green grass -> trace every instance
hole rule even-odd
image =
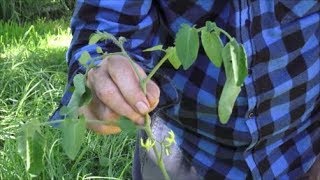
[[[58,105],[60,99],[63,93],[67,76],[67,66],[65,60],[65,54],[70,41],[70,31],[68,28],[68,22],[62,20],[54,21],[40,20],[30,24],[27,23],[22,26],[8,22],[0,22],[0,137],[0,179],[30,179],[32,178],[25,170],[24,164],[17,152],[16,139],[20,125],[31,120],[36,119],[42,121],[47,121],[49,117]],[[79,154],[78,158],[72,161],[67,158],[61,147],[60,130],[49,127],[43,127],[43,133],[47,140],[47,144],[45,149],[46,153],[44,160],[46,168],[36,179],[92,179],[96,177],[101,177],[101,179],[130,179],[134,142],[134,138],[122,134],[115,136],[99,136],[89,132],[86,137],[85,145]]]
[[[19,23],[23,23],[27,21],[32,21],[40,17],[50,19],[55,19],[71,15],[75,2],[74,0],[1,0],[0,7],[0,19],[8,21],[9,20]]]

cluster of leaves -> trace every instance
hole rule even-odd
[[[151,71],[146,78],[142,78],[137,69],[135,64],[125,50],[123,45],[127,39],[122,37],[116,38],[111,34],[104,32],[98,32],[92,35],[88,44],[96,44],[100,41],[111,41],[122,50],[119,52],[113,53],[103,52],[102,48],[98,46],[96,50],[100,56],[92,58],[88,52],[84,51],[78,61],[86,68],[85,74],[77,74],[72,81],[74,86],[72,98],[67,106],[62,107],[61,112],[66,118],[62,120],[40,124],[39,122],[25,124],[22,128],[21,135],[19,139],[19,151],[26,163],[27,170],[32,173],[36,174],[40,172],[43,165],[42,156],[38,156],[43,152],[42,147],[45,143],[44,139],[41,135],[40,128],[41,125],[52,123],[60,123],[60,127],[62,131],[62,146],[69,158],[74,159],[77,155],[81,147],[85,137],[86,125],[87,122],[93,123],[106,124],[106,121],[93,120],[85,119],[79,112],[80,107],[86,105],[91,101],[92,97],[91,91],[86,85],[86,79],[88,72],[91,68],[96,68],[93,63],[97,59],[104,59],[109,56],[117,54],[127,57],[139,79],[141,88],[146,94],[146,84],[152,77],[164,62],[169,61],[176,70],[182,66],[184,70],[190,68],[197,58],[201,39],[201,43],[206,53],[210,60],[215,66],[220,67],[223,65],[226,73],[226,80],[219,102],[218,113],[221,123],[226,123],[230,117],[236,99],[247,74],[247,61],[245,52],[243,46],[222,29],[218,27],[212,22],[207,22],[205,27],[198,28],[183,24],[177,33],[174,46],[170,46],[164,49],[162,45],[157,45],[144,51],[162,51],[166,54]],[[169,155],[171,146],[175,143],[174,133],[171,130],[163,141],[157,142],[153,136],[151,129],[151,120],[148,113],[145,117],[145,125],[139,128],[144,130],[148,137],[145,141],[141,139],[141,146],[148,150],[153,149],[157,159],[157,163],[164,176],[165,179],[170,179],[164,165],[162,155],[163,154]],[[119,127],[124,131],[131,132],[135,132],[137,128],[127,117],[121,117],[117,122]],[[224,46],[220,37],[223,33],[229,40]],[[154,144],[159,143],[161,148],[160,153]]]
[[[175,47],[168,47],[167,49],[163,50],[161,45],[156,46],[146,50],[149,51],[161,50],[166,53],[165,58],[166,56],[175,69],[177,69],[182,65],[183,69],[186,70],[194,63],[197,58],[200,45],[199,36],[201,37],[201,42],[206,54],[210,60],[216,67],[221,67],[223,64],[226,75],[226,81],[221,95],[219,100],[218,111],[219,121],[224,124],[227,123],[232,112],[235,101],[240,92],[243,83],[245,78],[248,74],[247,61],[246,53],[242,44],[240,44],[225,31],[217,26],[215,23],[208,21],[205,27],[198,28],[192,27],[186,24],[183,24],[176,35],[175,43]],[[224,45],[220,37],[222,33],[230,40]],[[199,35],[200,31],[201,35]]]
[[[226,32],[222,29],[217,27],[214,23],[206,22],[206,27],[201,29],[201,36],[202,44],[207,55],[212,62],[215,66],[220,67],[223,63],[226,76],[226,81],[221,95],[219,100],[218,109],[218,115],[221,123],[227,123],[229,119],[233,109],[234,104],[240,92],[243,83],[247,75],[248,75],[247,58],[243,45],[238,43],[235,38],[233,38]],[[220,38],[220,33],[225,34],[230,41],[224,46]]]

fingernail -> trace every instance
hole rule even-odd
[[[147,94],[147,97],[149,101],[149,103],[154,104],[156,102],[156,98],[150,94]]]
[[[138,110],[141,114],[145,114],[149,111],[149,107],[146,105],[147,104],[141,101],[137,102],[139,103],[135,103],[137,104],[135,105]]]

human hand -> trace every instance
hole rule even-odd
[[[117,55],[108,57],[106,60],[103,60],[99,68],[92,69],[88,72],[87,83],[88,87],[92,90],[93,97],[92,101],[86,106],[80,107],[80,113],[84,115],[88,119],[106,121],[108,125],[90,123],[86,124],[88,128],[100,134],[113,134],[118,133],[122,130],[114,123],[121,116],[126,116],[134,122],[140,125],[144,123],[144,115],[154,109],[157,105],[159,101],[160,91],[156,83],[152,81],[148,81],[146,88],[148,94],[144,94],[140,86],[139,80],[135,72],[128,59],[123,56]],[[139,65],[135,64],[142,78],[147,75]]]

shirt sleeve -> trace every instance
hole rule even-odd
[[[63,97],[59,106],[67,105],[72,95],[69,89],[73,86],[72,82],[73,78],[76,74],[85,72],[85,68],[81,66],[78,60],[83,51],[88,51],[92,58],[99,56],[96,51],[97,45],[87,45],[91,34],[97,31],[112,33],[115,37],[124,36],[127,40],[124,46],[129,55],[139,64],[143,67],[150,69],[158,58],[156,54],[152,55],[149,53],[142,52],[142,50],[160,43],[160,38],[159,17],[158,12],[151,0],[132,1],[130,0],[112,0],[108,1],[88,0],[78,0],[76,4],[73,16],[71,20],[71,30],[73,38],[67,54],[68,72],[68,83]],[[117,47],[110,42],[99,42],[99,46],[105,51],[110,52],[120,51]],[[50,119],[61,119],[58,109]]]

